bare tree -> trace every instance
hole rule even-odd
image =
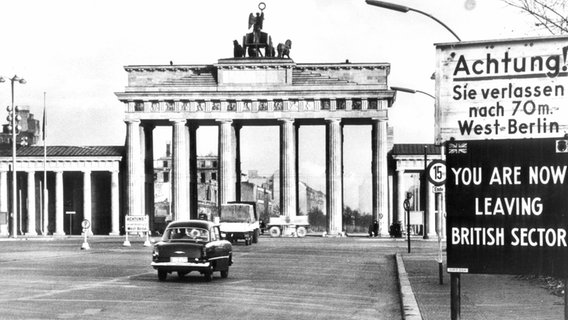
[[[535,25],[538,27],[542,27],[552,34],[555,35],[568,33],[568,4],[566,4],[565,0],[501,0],[509,5],[520,9],[526,13],[534,17],[537,21]]]

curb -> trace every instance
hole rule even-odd
[[[405,268],[402,257],[398,252],[395,256],[396,257],[397,271],[398,276],[400,293],[402,308],[402,319],[411,320],[421,320],[423,319],[419,309],[418,304],[411,287]]]

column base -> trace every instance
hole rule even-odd
[[[27,232],[26,231],[25,236],[36,236],[38,235],[37,232],[33,231],[34,232]]]
[[[9,234],[8,225],[6,224],[2,224],[4,225],[0,225],[0,236],[8,236]]]
[[[282,237],[297,237],[296,228],[296,226],[294,225],[290,225],[288,226],[283,226]]]
[[[322,236],[323,237],[346,237],[346,233],[343,231],[332,231],[330,232],[324,232]]]

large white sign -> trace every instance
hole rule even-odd
[[[125,226],[126,232],[148,232],[149,230],[149,223],[148,216],[134,216],[128,215],[126,216],[125,217]]]
[[[438,142],[453,139],[460,140],[508,139],[558,137],[568,132],[568,74],[567,70],[568,36],[554,37],[530,38],[475,42],[465,42],[437,44],[436,92],[437,100],[436,118]]]

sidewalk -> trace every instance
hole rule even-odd
[[[484,319],[513,319],[517,320],[530,319],[564,319],[564,298],[553,295],[536,280],[520,279],[512,275],[491,275],[461,274],[461,319],[473,320]],[[445,255],[444,251],[444,262],[443,285],[439,285],[439,268],[437,260],[437,250],[438,245],[436,241],[415,241],[414,244],[421,243],[412,248],[411,253],[400,251],[403,263],[423,320],[430,320],[441,319],[445,320],[450,319],[450,275],[446,272]]]

